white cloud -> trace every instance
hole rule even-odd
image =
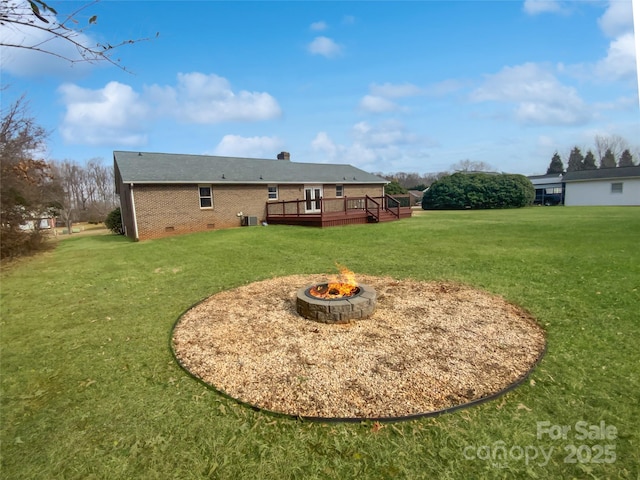
[[[418,87],[409,83],[397,84],[386,83],[384,84],[373,84],[369,87],[371,94],[363,96],[358,107],[365,112],[374,113],[384,113],[393,111],[408,110],[402,107],[390,99],[394,99],[411,96],[420,95],[423,91]]]
[[[311,143],[312,149],[316,151],[321,152],[327,155],[327,163],[338,157],[339,148],[331,139],[326,132],[319,132]]]
[[[423,90],[425,94],[434,97],[442,97],[458,91],[465,87],[464,86],[463,82],[454,79],[450,79],[428,85]]]
[[[312,150],[320,154],[320,161],[326,163],[348,163],[370,171],[378,170],[383,163],[387,169],[401,168],[409,162],[413,162],[428,156],[423,149],[435,146],[435,142],[411,133],[400,122],[388,121],[375,126],[365,122],[360,122],[352,126],[350,133],[351,143],[347,145],[336,144],[326,132],[319,132],[311,143]]]
[[[146,143],[147,137],[144,131],[144,126],[149,115],[149,109],[139,96],[130,86],[115,82],[110,82],[104,88],[95,90],[82,88],[72,84],[63,84],[59,89],[66,107],[66,112],[60,127],[60,131],[65,142],[73,144],[138,146]]]
[[[348,163],[352,165],[362,167],[368,164],[373,164],[377,159],[375,151],[358,143],[354,143],[349,146],[336,144],[329,136],[326,132],[319,132],[311,143],[312,149],[321,155],[321,163]]]
[[[598,62],[596,66],[596,73],[601,77],[607,79],[614,79],[634,77],[636,74],[636,56],[635,41],[633,31],[620,36],[610,43],[606,57]]]
[[[360,102],[359,106],[361,110],[372,113],[382,113],[399,110],[400,106],[393,102],[385,98],[378,96],[369,95],[365,95]]]
[[[178,83],[176,87],[154,85],[148,88],[148,94],[159,107],[160,111],[175,117],[187,123],[211,124],[229,121],[255,121],[271,119],[280,116],[281,110],[276,100],[266,92],[251,92],[243,90],[236,93],[231,88],[227,79],[213,74],[208,75],[196,72],[186,74],[182,73],[178,74]]]
[[[342,20],[342,23],[345,25],[350,25],[354,24],[356,20],[355,16],[351,15],[345,15]]]
[[[146,132],[147,126],[152,119],[173,118],[185,123],[208,124],[235,121],[244,122],[266,120],[277,117],[282,113],[276,100],[266,92],[233,91],[226,79],[213,74],[196,73],[179,74],[177,86],[166,86],[153,85],[138,93],[130,86],[117,82],[110,82],[102,89],[87,89],[68,83],[59,88],[66,111],[60,130],[65,141],[69,143],[95,145],[119,145],[132,146],[145,144],[147,139]]]
[[[558,0],[524,0],[523,8],[526,13],[530,15],[535,15],[543,13],[558,13],[563,11],[563,8]]]
[[[277,137],[269,137],[265,136],[255,137],[244,137],[237,135],[225,135],[215,149],[214,154],[217,155],[241,157],[254,158],[275,158],[276,153],[283,149],[284,142]]]
[[[397,98],[420,95],[423,91],[418,87],[410,83],[396,84],[386,83],[381,85],[375,84],[371,84],[370,89],[371,93],[375,95],[390,98]]]
[[[310,25],[310,30],[315,31],[323,31],[327,29],[328,25],[323,21],[317,21],[319,22],[315,22]]]
[[[511,67],[506,67],[496,74],[486,76],[485,83],[471,94],[471,100],[477,102],[501,102],[514,104],[514,115],[516,120],[524,124],[572,125],[585,123],[591,115],[585,103],[578,94],[574,87],[564,85],[550,72],[537,64],[527,63],[522,65]]]
[[[323,36],[317,36],[308,46],[308,50],[311,54],[324,56],[328,58],[333,58],[339,56],[342,52],[342,47],[335,42],[330,38]]]
[[[418,142],[418,136],[408,132],[402,123],[395,121],[387,121],[375,127],[366,122],[359,122],[352,127],[352,135],[356,144],[369,148],[387,147],[391,145],[404,145]]]
[[[633,14],[631,1],[625,0],[610,0],[608,8],[598,21],[601,30],[609,37],[615,37],[619,35],[633,31]]]
[[[558,70],[581,80],[591,82],[595,81],[606,83],[615,82],[621,80],[634,80],[637,74],[636,44],[633,32],[628,32],[612,40],[609,44],[607,55],[596,62],[592,63],[583,63],[567,65],[561,64],[558,65]]]

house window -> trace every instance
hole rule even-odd
[[[199,186],[199,190],[200,208],[202,209],[213,208],[213,198],[211,186]]]
[[[270,199],[277,200],[278,196],[278,193],[277,186],[268,186],[268,199]]]
[[[344,195],[344,190],[343,185],[336,185],[336,197],[343,197]]]
[[[619,183],[611,183],[611,193],[623,193],[623,183],[621,182],[617,182]]]

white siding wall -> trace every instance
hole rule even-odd
[[[640,179],[634,178],[626,179],[621,179],[594,180],[578,182],[566,182],[565,201],[565,206],[617,206],[640,205]],[[623,183],[623,193],[611,193],[611,183]]]

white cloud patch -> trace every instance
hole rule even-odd
[[[443,97],[458,91],[465,87],[464,83],[458,80],[450,79],[428,85],[423,90],[425,94],[434,97]]]
[[[352,135],[356,144],[369,148],[387,147],[391,145],[404,145],[418,142],[418,136],[407,131],[403,124],[396,121],[382,122],[379,126],[373,126],[366,122],[359,122],[352,127]]]
[[[323,31],[327,29],[328,25],[323,21],[319,21],[311,24],[309,28],[313,31]]]
[[[231,121],[255,121],[272,119],[281,115],[281,110],[276,100],[266,92],[233,91],[227,79],[213,74],[208,75],[198,72],[178,74],[178,83],[176,87],[154,85],[148,88],[148,94],[159,107],[161,112],[173,116],[186,123],[209,124]]]
[[[69,144],[138,146],[146,144],[147,138],[143,126],[149,115],[150,111],[148,107],[131,87],[117,82],[110,82],[104,88],[95,90],[82,88],[72,84],[63,84],[59,89],[66,107],[66,111],[60,129],[63,139]]]
[[[338,153],[343,149],[336,145],[326,132],[319,132],[311,143],[312,149],[316,151],[321,152],[327,156],[327,163],[331,162],[338,157]]]
[[[254,158],[275,158],[275,154],[283,148],[284,142],[277,137],[260,136],[252,137],[244,137],[237,135],[225,135],[216,147],[214,151],[214,155]]]
[[[79,53],[78,48],[69,41],[51,34],[45,30],[35,27],[45,24],[34,18],[36,26],[17,25],[9,23],[1,26],[0,33],[0,58],[2,58],[2,69],[12,75],[25,77],[46,75],[65,76],[80,75],[85,74],[92,66]],[[11,11],[11,15],[18,15],[27,18],[33,17],[29,4],[25,1],[17,2],[9,1],[3,10]],[[97,42],[84,33],[75,32],[72,39],[79,44],[94,48]],[[41,11],[42,15],[53,25],[58,22],[55,15]],[[37,51],[39,49],[45,52]]]
[[[365,95],[360,102],[359,108],[364,111],[372,113],[383,113],[388,112],[400,110],[400,106],[396,103],[383,97],[371,95]]]
[[[596,64],[596,72],[598,76],[604,79],[613,79],[628,78],[635,77],[636,73],[636,54],[634,34],[630,32],[620,36],[611,42],[608,49],[607,56]]]
[[[386,83],[381,85],[373,84],[369,87],[372,94],[389,98],[397,98],[420,95],[423,91],[415,85],[408,83],[396,84]]]
[[[326,132],[319,132],[311,143],[312,150],[319,154],[323,163],[347,163],[369,170],[376,169],[380,164],[384,164],[388,169],[401,168],[409,162],[414,162],[418,159],[427,157],[424,148],[436,146],[436,143],[426,138],[421,137],[408,131],[402,123],[395,121],[388,121],[375,126],[365,122],[360,122],[352,126],[350,133],[351,141],[349,145],[336,144]]]
[[[225,78],[212,74],[208,75],[195,72],[178,75],[177,85],[151,85],[138,94],[131,86],[116,82],[110,82],[102,89],[86,89],[68,82],[59,88],[66,111],[60,130],[66,142],[75,144],[136,146],[145,144],[147,140],[146,132],[149,122],[156,119],[171,118],[190,124],[211,124],[227,122],[248,122],[272,119],[280,116],[281,110],[276,100],[266,92],[233,91]]]
[[[608,37],[615,37],[633,31],[633,13],[631,0],[610,0],[608,8],[598,22],[601,29]]]
[[[359,108],[365,112],[374,113],[383,113],[395,111],[408,110],[390,99],[394,99],[419,95],[423,93],[419,87],[409,83],[397,84],[386,83],[384,84],[374,84],[370,85],[370,94],[364,96],[360,101]]]
[[[307,46],[308,50],[311,54],[323,56],[327,58],[334,58],[340,55],[343,51],[342,47],[330,38],[323,36],[318,36]]]
[[[345,15],[342,20],[342,23],[345,25],[351,25],[355,23],[356,21],[356,20],[355,16],[351,15]]]
[[[544,125],[571,125],[582,124],[589,120],[591,115],[587,106],[573,87],[564,85],[548,70],[536,64],[528,63],[512,67],[506,67],[496,74],[486,76],[485,83],[471,94],[471,100],[477,102],[502,102],[514,105],[513,115],[517,121],[523,124]]]
[[[564,10],[560,2],[556,0],[525,0],[523,5],[523,9],[527,14],[532,15],[536,15],[544,13],[559,13],[564,11]]]

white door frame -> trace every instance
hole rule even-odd
[[[304,185],[305,201],[305,213],[320,213],[321,209],[321,205],[320,200],[322,197],[323,192],[322,185]]]

